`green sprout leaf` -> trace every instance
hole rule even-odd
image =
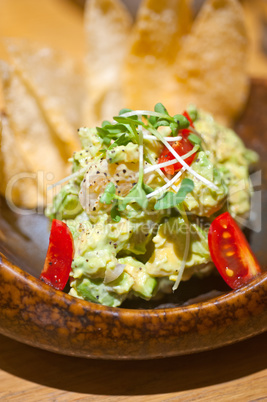
[[[178,127],[178,126],[177,122],[171,122],[170,125],[170,127],[172,131],[172,135],[175,136],[177,135]]]
[[[200,139],[197,135],[193,134],[191,134],[188,136],[188,140],[194,145],[201,145],[201,137]]]
[[[115,116],[113,119],[119,123],[124,124],[124,125],[127,124],[138,126],[139,125],[143,125],[143,123],[142,121],[135,118],[136,116],[127,117],[119,116]]]
[[[120,213],[118,209],[118,202],[116,199],[113,203],[113,205],[110,212],[112,220],[118,223],[121,219]]]
[[[142,208],[144,209],[148,206],[148,201],[146,197],[146,192],[143,187],[142,183],[138,182],[132,189],[124,198],[123,200],[119,200],[119,204],[118,208],[120,212],[126,209],[127,204],[135,202]]]
[[[128,143],[132,141],[132,137],[128,134],[125,133],[123,134],[113,143],[109,146],[108,150],[110,150],[118,146],[124,145],[124,146],[128,144]]]
[[[165,119],[158,119],[154,125],[155,128],[157,128],[161,126],[168,126],[170,125],[170,121]]]
[[[173,118],[175,122],[176,122],[179,129],[184,129],[189,127],[190,123],[185,116],[181,115],[182,114],[177,114],[176,116],[175,114]]]
[[[177,193],[173,193],[172,191],[167,191],[163,196],[163,197],[158,200],[155,205],[154,208],[156,210],[166,209],[176,207],[181,204],[184,200],[188,193],[192,192],[194,188],[194,182],[190,179],[185,178],[182,182],[180,188]]]
[[[132,112],[132,109],[124,108],[119,111],[119,115],[126,114],[124,113]]]
[[[154,108],[154,111],[158,113],[162,113],[161,114],[169,116],[169,112],[168,114],[167,110],[162,103],[157,103]]]
[[[198,145],[200,150],[203,151],[202,143],[202,139],[196,135],[195,134],[190,134],[188,137],[188,139],[194,146]]]
[[[100,202],[106,204],[111,204],[113,201],[115,197],[116,189],[115,185],[111,182],[106,186],[106,187],[103,194],[102,195],[100,199]]]
[[[127,108],[124,108],[119,111],[119,116],[120,116],[126,113],[131,112],[132,112],[132,110]],[[132,115],[134,116],[129,117],[135,120],[139,119],[138,118],[138,116],[136,115]]]
[[[153,126],[155,126],[157,124],[158,118],[159,117],[154,116],[150,116],[148,119],[149,123]]]
[[[143,188],[146,193],[147,194],[148,194],[154,191],[152,188],[144,183],[143,184]]]
[[[108,121],[106,120],[103,121],[101,126],[103,127],[101,128],[105,128],[105,126],[110,125],[112,124]]]
[[[109,138],[109,134],[108,130],[104,129],[105,128],[96,127],[97,132],[98,136],[102,139],[105,145],[110,145],[111,139]]]

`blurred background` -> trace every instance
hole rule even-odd
[[[38,2],[34,0],[0,0],[0,58],[6,58],[5,48],[1,42],[1,38],[8,36],[18,36],[28,38],[33,38],[46,44],[66,51],[76,58],[82,58],[85,51],[85,41],[83,29],[83,9],[85,4],[85,0],[39,0]],[[245,12],[248,32],[250,43],[250,49],[248,67],[249,73],[253,76],[267,76],[267,0],[241,0]],[[134,16],[136,14],[140,0],[124,0],[125,4],[131,11]],[[196,13],[204,0],[193,0]]]

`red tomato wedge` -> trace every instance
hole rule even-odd
[[[172,144],[172,148],[177,152],[179,156],[182,156],[189,152],[193,149],[193,146],[187,138],[184,138],[179,141],[175,142]],[[158,163],[163,163],[174,159],[175,158],[172,154],[168,149],[166,146],[158,159]],[[163,168],[161,169],[164,171],[168,174],[174,175],[175,172],[179,171],[182,167],[182,165],[178,162],[174,164]],[[191,165],[194,159],[195,155],[194,154],[185,159],[185,162],[189,165]]]
[[[74,254],[74,247],[73,238],[71,233],[68,227],[64,222],[54,219],[52,222],[48,249],[44,265],[44,267],[40,276],[40,279],[54,288],[59,290],[63,290],[67,283],[70,274],[72,261]]]
[[[189,152],[193,149],[193,145],[191,143],[188,139],[190,132],[188,129],[183,129],[178,132],[184,137],[179,141],[172,143],[172,148],[177,152],[179,156],[182,156]],[[174,159],[174,157],[167,147],[164,147],[162,152],[158,159],[158,163],[163,163]],[[180,170],[183,166],[178,162],[174,164],[161,169],[168,174],[174,175],[174,173]],[[194,127],[193,122],[186,110],[183,114],[187,119],[190,123],[190,127]],[[194,159],[195,155],[192,155],[184,160],[189,165],[191,165]]]
[[[236,289],[247,283],[261,272],[260,267],[243,233],[237,224],[228,212],[225,212],[213,221],[210,227],[208,235],[208,240],[211,257],[217,269],[224,280],[232,289]]]

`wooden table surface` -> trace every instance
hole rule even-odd
[[[239,343],[212,351],[162,360],[144,361],[97,361],[58,355],[28,346],[0,335],[0,401],[70,401],[85,400],[122,401],[126,400],[135,401],[250,401],[267,400],[267,334],[265,333]],[[0,37],[11,36],[20,36],[37,39],[58,48],[62,48],[78,59],[83,57],[85,47],[83,33],[82,10],[69,0],[0,0]],[[252,75],[267,75],[267,61],[260,52],[259,37],[260,33],[254,15],[249,15],[248,22],[252,44],[249,65],[249,70]],[[4,47],[0,42],[0,57],[6,58]]]

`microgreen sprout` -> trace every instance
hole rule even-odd
[[[182,182],[180,187],[177,193],[170,191],[165,192],[165,193],[156,203],[154,207],[155,210],[158,210],[167,209],[179,206],[184,200],[188,193],[192,192],[194,188],[194,183],[191,179],[185,178]]]

